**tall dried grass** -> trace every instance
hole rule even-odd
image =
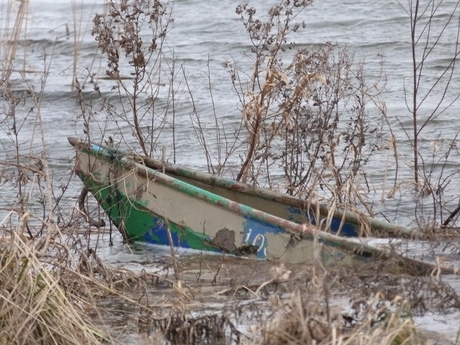
[[[10,236],[1,238],[0,265],[0,344],[41,344],[45,345],[58,344],[96,344],[103,343],[109,338],[85,316],[84,304],[77,295],[68,294],[61,286],[61,278],[58,272],[53,272],[48,264],[39,259],[38,251],[33,243],[14,232],[10,232]]]
[[[1,74],[1,81],[5,81],[12,70],[18,47],[22,35],[24,34],[23,29],[27,19],[28,14],[29,0],[21,0],[17,9],[11,32],[9,29],[11,17],[14,15],[12,10],[13,6],[8,5],[5,9],[7,13],[4,18],[6,21],[5,26],[0,28],[3,32],[0,38],[0,47],[1,51],[0,56],[2,57]],[[0,25],[4,23],[0,23]]]
[[[2,168],[0,175],[2,186],[1,203],[2,220],[0,226],[0,344],[98,344],[110,340],[87,316],[86,304],[77,290],[73,293],[66,290],[63,285],[62,270],[56,268],[66,264],[69,248],[59,243],[62,238],[59,203],[66,188],[65,184],[60,187],[61,194],[56,193],[48,157],[41,111],[41,101],[45,88],[50,66],[44,57],[44,72],[39,74],[40,88],[35,88],[32,82],[23,75],[26,71],[16,64],[18,48],[27,37],[27,30],[29,10],[29,1],[25,0],[15,3],[9,0],[5,6],[2,16],[0,43],[1,74],[0,85],[0,121],[2,153],[0,164]],[[24,134],[24,124],[34,123],[33,130]],[[26,91],[13,86],[22,81]],[[25,49],[23,58],[25,62],[28,53]]]

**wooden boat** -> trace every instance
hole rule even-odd
[[[374,258],[392,262],[394,268],[426,273],[435,268],[432,264],[404,257],[395,253],[367,245],[359,241],[359,237],[369,233],[382,236],[402,237],[415,236],[414,232],[375,219],[337,210],[333,212],[324,206],[265,189],[251,187],[242,183],[175,165],[168,165],[153,159],[81,141],[75,138],[69,138],[69,142],[76,148],[77,156],[75,171],[86,187],[94,196],[112,221],[128,240],[233,254],[294,263],[320,260],[329,264],[352,265]],[[449,267],[443,271],[453,271]]]

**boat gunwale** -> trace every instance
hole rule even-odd
[[[330,210],[326,205],[310,200],[306,200],[296,197],[267,189],[249,185],[241,182],[204,172],[193,170],[183,166],[175,164],[164,164],[159,160],[148,157],[135,155],[143,160],[146,165],[154,169],[160,169],[164,166],[166,172],[201,182],[201,183],[223,188],[272,201],[283,203],[290,206],[297,207],[305,210],[310,209],[314,210],[319,209],[319,211],[325,218],[330,217]],[[332,213],[332,218],[340,219],[344,218],[346,222],[354,223],[357,225],[366,223],[374,230],[378,232],[384,230],[389,235],[413,239],[422,239],[423,235],[418,230],[407,228],[364,215],[358,215],[350,211],[335,209]]]

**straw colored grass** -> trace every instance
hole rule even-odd
[[[10,238],[1,238],[0,265],[0,344],[44,344],[97,344],[102,342],[105,338],[104,334],[88,321],[77,297],[68,295],[59,284],[61,278],[38,259],[33,244],[25,242],[24,238],[12,232]]]
[[[281,303],[275,310],[274,317],[260,329],[261,336],[253,340],[252,345],[313,345],[317,344],[338,345],[359,345],[370,344],[391,345],[412,344],[410,345],[425,344],[425,340],[417,331],[412,319],[407,312],[407,303],[400,300],[394,301],[394,310],[384,306],[367,310],[365,315],[361,321],[352,325],[347,323],[341,312],[336,308],[329,308],[326,303],[315,298],[310,298],[297,292],[293,294],[291,298]]]

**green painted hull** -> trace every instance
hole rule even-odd
[[[136,156],[131,157],[121,152],[81,142],[74,138],[69,138],[70,143],[76,147],[77,155],[75,170],[87,189],[94,195],[111,220],[128,240],[164,245],[170,245],[207,251],[213,251],[292,263],[306,263],[320,260],[323,264],[351,266],[378,259],[384,264],[389,262],[393,271],[410,271],[414,273],[427,273],[435,267],[425,262],[406,258],[329,232],[322,231],[298,217],[309,213],[299,200],[264,190],[256,190],[235,182],[173,166],[165,167],[165,174],[157,170],[159,162]],[[355,227],[355,233],[360,225],[356,220],[353,222],[341,213],[338,232],[344,230],[344,224]],[[326,216],[321,217],[317,211],[317,219],[326,219],[322,224],[332,225]],[[288,215],[284,219],[277,215]]]

